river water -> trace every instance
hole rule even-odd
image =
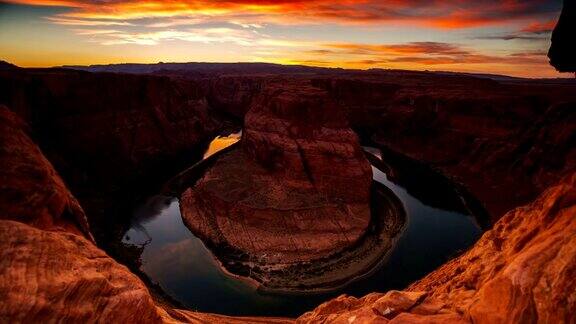
[[[401,201],[407,214],[407,223],[388,259],[370,275],[331,293],[308,295],[274,295],[261,293],[248,283],[224,274],[211,253],[198,238],[193,235],[183,223],[180,213],[178,199],[161,195],[153,196],[135,209],[131,228],[123,236],[123,243],[142,246],[143,250],[141,257],[142,265],[140,270],[161,287],[164,292],[190,309],[198,311],[234,315],[296,316],[311,309],[329,299],[344,293],[360,297],[368,293],[402,288],[425,275],[472,245],[482,234],[481,221],[473,216],[466,200],[450,182],[421,166],[405,161],[385,158],[377,148],[365,147],[367,151],[381,159],[382,163],[373,163],[373,179],[391,189]],[[204,157],[205,158],[237,141],[240,137],[240,133],[216,138],[211,144]]]

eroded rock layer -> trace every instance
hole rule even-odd
[[[330,257],[357,243],[364,235],[371,220],[369,198],[371,183],[371,168],[360,148],[356,135],[348,128],[345,116],[338,105],[329,99],[324,91],[308,86],[295,86],[286,88],[269,88],[254,102],[245,119],[241,148],[223,155],[195,185],[182,195],[180,206],[186,225],[211,245],[230,248],[239,256],[235,261],[221,253],[224,264],[233,266],[235,262],[264,272],[279,271],[288,266]],[[256,280],[265,284],[275,280],[264,274]],[[290,285],[304,284],[296,280]]]
[[[243,150],[248,157],[270,171],[270,174],[288,182],[299,182],[296,186],[311,186],[329,199],[347,202],[366,202],[368,199],[372,174],[370,166],[359,145],[357,136],[349,127],[344,109],[323,90],[307,85],[289,86],[285,84],[271,86],[253,101],[251,108],[245,117],[242,144]]]
[[[111,234],[114,228],[129,221],[130,211],[116,211],[145,185],[165,181],[167,176],[198,158],[199,152],[221,126],[221,122],[210,108],[202,88],[194,82],[182,82],[159,76],[141,76],[104,73],[98,74],[60,69],[12,69],[0,71],[0,103],[5,104],[29,124],[37,143],[66,181],[88,214],[93,233],[98,243],[105,246],[115,239]]]
[[[437,169],[461,183],[484,204],[494,222],[512,208],[532,201],[547,188],[576,169],[576,99],[575,84],[569,81],[517,80],[479,78],[461,75],[440,74],[400,71],[391,71],[353,77],[321,78],[313,80],[315,84],[328,90],[333,98],[346,107],[352,127],[364,137],[387,149],[422,162]]]
[[[4,107],[0,107],[0,140],[2,144],[0,154],[0,169],[2,173],[2,182],[0,186],[0,261],[0,320],[14,322],[41,322],[55,319],[72,322],[101,321],[130,321],[155,322],[161,319],[144,284],[126,268],[117,263],[94,245],[83,211],[46,158],[25,132],[26,125],[20,118]],[[132,309],[136,313],[127,313],[125,309]]]
[[[90,233],[84,212],[49,162],[27,134],[28,126],[15,114],[0,105],[0,173],[2,181],[0,187],[0,322],[21,323],[67,322],[80,323],[100,322],[105,323],[175,323],[179,322],[202,323],[210,322],[237,323],[265,322],[270,323],[287,323],[285,319],[267,318],[236,318],[179,310],[165,309],[154,301],[144,283],[124,266],[118,263],[95,245]]]
[[[20,221],[42,229],[61,229],[74,231],[88,239],[92,239],[85,213],[74,196],[70,192],[51,164],[44,156],[40,150],[27,134],[28,127],[23,120],[4,106],[0,105],[0,141],[1,145],[0,154],[0,205],[2,209],[1,219]]]
[[[496,219],[512,208],[531,203],[508,213],[469,251],[403,291],[371,294],[363,298],[339,297],[301,317],[299,321],[439,323],[451,322],[504,323],[572,323],[576,312],[574,290],[575,191],[573,174],[575,165],[574,122],[576,100],[573,83],[562,80],[488,80],[468,76],[398,71],[372,71],[360,74],[348,72],[313,78],[347,109],[353,129],[395,151],[430,164],[461,181],[485,203]],[[83,211],[52,166],[56,166],[92,220],[106,213],[108,201],[92,202],[78,195],[91,188],[109,189],[120,184],[115,181],[97,186],[92,184],[109,180],[125,171],[132,175],[145,163],[169,159],[195,145],[209,127],[201,126],[193,132],[181,131],[194,125],[214,125],[201,111],[220,108],[242,118],[246,104],[255,98],[251,91],[260,91],[260,82],[250,80],[225,83],[234,76],[220,79],[231,88],[219,93],[215,81],[206,82],[210,95],[194,94],[165,78],[71,72],[58,69],[32,70],[0,67],[0,99],[31,124],[27,125],[3,108],[0,114],[0,322],[46,322],[66,319],[75,322],[266,322],[289,322],[282,319],[235,318],[174,309],[156,304],[143,283],[92,243]],[[165,101],[167,94],[182,99]],[[153,94],[140,102],[138,97]]]
[[[375,293],[359,299],[343,296],[319,306],[316,310],[303,315],[297,321],[305,323],[367,323],[371,322],[396,323],[572,323],[576,309],[576,282],[573,277],[576,269],[576,173],[548,190],[539,198],[529,205],[510,211],[465,254],[451,261],[412,285],[405,291],[391,291],[385,294]]]

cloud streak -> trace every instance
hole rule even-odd
[[[347,66],[365,68],[376,66],[394,66],[400,64],[419,66],[466,65],[492,65],[527,66],[541,66],[546,63],[546,51],[516,52],[500,55],[488,54],[455,44],[438,42],[410,42],[412,43],[389,44],[332,43],[322,44],[320,48],[304,51],[298,56],[306,58],[293,61],[304,63],[326,66],[334,65],[335,62],[345,62]]]
[[[363,25],[380,24],[389,22],[413,24],[443,29],[455,29],[507,24],[514,22],[540,20],[558,12],[559,6],[555,2],[540,0],[482,0],[478,1],[468,0],[391,0],[387,1],[373,0],[344,0],[340,1],[314,0],[307,1],[301,0],[226,0],[222,1],[196,0],[185,1],[179,0],[148,0],[144,1],[124,0],[98,1],[76,0],[11,0],[11,2],[23,4],[65,6],[72,8],[70,12],[61,15],[62,18],[128,21],[149,18],[161,18],[167,20],[166,24],[187,19],[202,17],[227,21],[236,21],[243,24],[260,24],[264,23],[283,24],[319,24],[327,22],[341,24]]]
[[[548,21],[542,22],[533,22],[526,25],[522,28],[516,32],[497,35],[478,37],[482,39],[505,40],[548,40],[556,24],[556,18]]]
[[[163,41],[177,41],[207,43],[232,43],[244,46],[250,46],[256,41],[257,37],[254,32],[225,28],[197,28],[199,29],[176,30],[165,30],[149,32],[133,32],[116,30],[90,29],[75,29],[74,31],[79,35],[90,36],[92,41],[97,42],[103,45],[118,45],[125,44],[148,45],[157,45]]]

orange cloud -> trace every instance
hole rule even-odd
[[[446,54],[459,55],[468,54],[468,52],[462,49],[457,45],[453,44],[436,42],[411,42],[413,43],[395,44],[368,44],[346,43],[333,43],[323,45],[326,47],[342,50],[348,54],[420,54],[424,53],[429,55]]]
[[[248,46],[257,42],[254,34],[248,31],[226,28],[202,28],[204,29],[176,30],[160,30],[149,32],[134,32],[117,30],[97,29],[75,29],[74,31],[79,35],[92,37],[92,41],[105,45],[135,44],[140,45],[156,45],[163,41],[173,41],[175,40],[187,42],[210,43],[233,43],[239,45]]]
[[[320,48],[304,51],[300,56],[307,57],[300,62],[310,63],[316,61],[315,65],[329,66],[340,65],[345,61],[344,66],[365,68],[375,66],[417,66],[421,68],[430,66],[464,64],[465,65],[492,65],[526,66],[531,65],[540,66],[547,61],[545,51],[520,52],[503,55],[493,55],[470,49],[454,44],[435,42],[414,42],[401,44],[380,44],[336,43],[322,44]]]
[[[521,32],[530,33],[544,33],[551,32],[554,28],[556,24],[556,19],[554,19],[549,21],[541,23],[542,22],[535,22],[531,23],[527,26],[521,30]]]
[[[134,24],[127,22],[116,21],[94,20],[89,20],[69,18],[57,17],[47,17],[48,20],[56,24],[62,25],[79,26],[129,26]]]
[[[74,7],[80,7],[82,6],[81,2],[76,1],[72,0],[68,1],[69,0],[7,0],[3,2],[26,5],[47,6],[51,6]]]
[[[369,56],[362,56],[355,60],[353,56],[310,55],[310,52],[305,52],[300,60],[296,57],[289,59],[282,58],[273,60],[279,63],[300,64],[325,67],[337,67],[357,69],[369,69],[373,68],[419,70],[447,71],[481,73],[490,73],[524,77],[535,77],[534,71],[538,71],[538,77],[559,77],[558,73],[549,66],[545,53],[514,53],[506,55],[493,55],[471,52],[464,56],[444,55],[428,55],[424,53],[413,55],[395,55],[375,53]]]
[[[373,0],[345,0],[341,1],[315,0],[226,0],[222,1],[200,0],[147,0],[143,1],[127,0],[106,1],[70,0],[11,0],[10,2],[23,4],[65,6],[73,8],[71,12],[61,15],[62,17],[80,19],[132,20],[147,18],[160,18],[209,16],[214,19],[235,20],[241,23],[279,23],[290,24],[299,23],[314,24],[328,22],[347,24],[381,24],[386,22],[407,23],[446,29],[451,29],[508,24],[512,22],[541,20],[543,16],[549,19],[558,12],[558,6],[552,0],[487,0],[483,1],[469,0],[391,0],[387,1]]]

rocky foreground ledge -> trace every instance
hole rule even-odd
[[[403,323],[573,323],[576,307],[576,282],[573,277],[576,270],[576,173],[548,190],[532,203],[509,212],[465,254],[451,261],[412,285],[405,291],[392,291],[385,293],[374,293],[359,299],[343,296],[328,302],[299,318],[300,322],[362,323],[366,322]]]

